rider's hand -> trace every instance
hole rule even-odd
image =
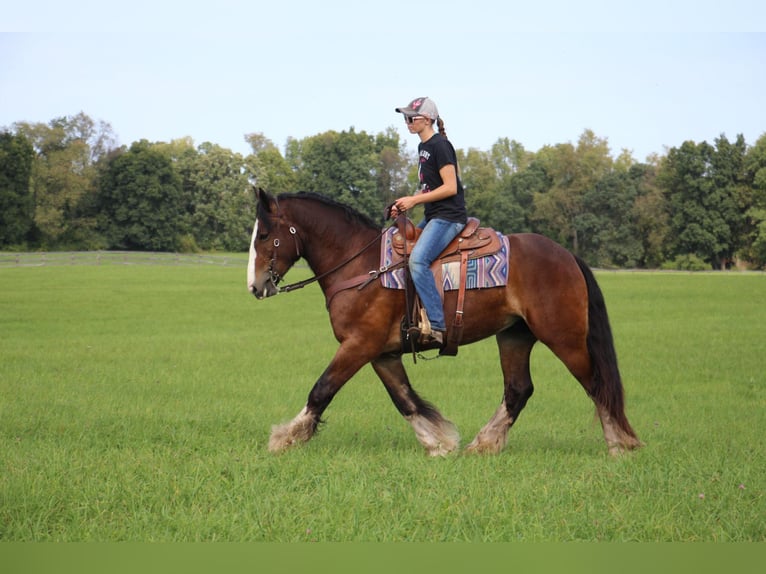
[[[418,204],[417,196],[404,196],[397,199],[394,203],[392,207],[392,213],[396,212],[396,215],[412,209]]]

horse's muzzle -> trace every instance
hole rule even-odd
[[[254,285],[251,289],[252,294],[259,300],[276,295],[277,295],[279,291],[275,285],[271,281],[267,281],[262,288]]]

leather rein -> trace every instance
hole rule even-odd
[[[277,260],[277,252],[280,245],[279,237],[273,240],[273,249],[267,273],[270,281],[278,293],[285,293],[299,289],[318,281],[344,267],[363,253],[382,238],[385,231],[384,229],[359,251],[326,272],[314,276],[308,279],[289,284],[281,287],[277,284],[283,279],[281,275],[275,271],[275,264]],[[373,280],[388,269],[372,270],[366,275],[360,276],[344,281],[329,289],[325,294],[327,307],[336,293],[342,290],[361,285],[360,289],[365,285]],[[269,219],[276,222],[277,232],[282,222],[289,225],[289,231],[294,241],[297,259],[302,256],[298,233],[294,225],[288,223],[282,213],[277,202],[277,215]]]

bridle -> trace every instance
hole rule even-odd
[[[268,278],[271,283],[278,293],[279,292],[284,291],[289,285],[282,288],[278,286],[279,282],[282,280],[282,276],[275,269],[275,265],[277,261],[277,252],[280,245],[280,239],[277,237],[273,239],[273,248],[267,272]],[[289,231],[294,240],[296,255],[296,259],[300,258],[301,254],[298,236],[296,228],[290,224]],[[276,230],[279,231],[280,221],[282,219],[282,215],[278,212],[276,220],[277,221]]]
[[[273,239],[273,248],[267,272],[269,280],[278,293],[285,293],[299,289],[304,287],[334,273],[355,259],[382,238],[385,231],[384,229],[359,251],[331,269],[325,272],[305,280],[300,281],[280,287],[278,283],[282,280],[282,276],[275,270],[275,265],[277,261],[277,253],[281,243],[278,237]],[[276,215],[268,217],[272,223],[276,222],[276,230],[277,234],[283,221],[288,226],[288,230],[293,238],[296,252],[296,260],[302,256],[300,247],[302,242],[295,226],[288,222],[281,211],[278,201],[274,198],[276,206]]]

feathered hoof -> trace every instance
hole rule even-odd
[[[446,456],[458,449],[460,440],[459,434],[454,424],[440,416],[432,419],[419,415],[407,417],[415,432],[418,441],[425,447],[428,454],[433,457]]]
[[[292,421],[286,424],[273,426],[268,446],[269,451],[275,453],[283,452],[289,448],[298,444],[304,443],[311,439],[315,432],[316,428],[316,423],[314,418],[304,409]]]
[[[617,457],[638,449],[644,446],[644,443],[634,437],[630,437],[630,439],[622,443],[613,444],[609,445],[608,450],[609,455],[613,457]]]
[[[477,436],[465,449],[465,454],[475,454],[480,455],[487,454],[491,455],[500,453],[503,449],[505,447],[506,441],[491,440],[493,441],[482,440]]]

